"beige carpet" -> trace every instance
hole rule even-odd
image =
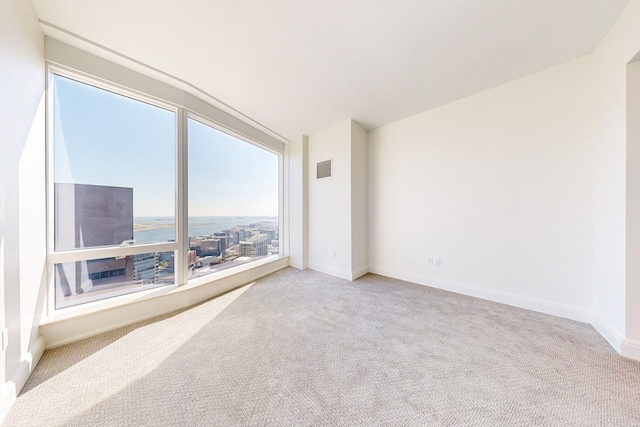
[[[640,426],[640,363],[618,356],[591,326],[374,275],[350,282],[315,272],[286,269],[239,290],[193,308],[47,351],[3,425],[10,426],[537,426]]]

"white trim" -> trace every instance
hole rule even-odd
[[[278,160],[278,255],[283,256],[289,256],[289,246],[288,241],[289,231],[289,227],[288,194],[288,186],[285,190],[285,182],[288,182],[288,172],[285,166],[285,153],[276,153]]]
[[[315,263],[310,263],[308,268],[312,270],[331,275],[337,277],[345,279],[351,281],[352,279],[352,272],[348,270],[345,270],[331,266],[323,265]]]
[[[2,388],[0,392],[0,423],[3,422],[10,409],[13,405],[29,377],[34,370],[45,350],[45,341],[44,337],[40,336],[29,350],[23,357],[17,368],[6,383],[2,384]]]
[[[56,347],[114,329],[165,314],[175,310],[183,309],[249,283],[288,266],[289,262],[289,257],[281,257],[241,271],[237,271],[224,277],[216,275],[215,280],[195,285],[189,284],[166,291],[161,290],[157,293],[123,304],[113,306],[73,316],[50,319],[48,323],[41,323],[40,332],[47,342],[47,348]]]
[[[375,266],[369,266],[369,272],[386,276],[448,291],[517,307],[585,323],[589,323],[591,319],[591,311],[588,309],[556,302],[481,287],[469,284],[427,276],[408,274],[401,271]]]
[[[61,263],[82,261],[94,259],[105,258],[154,252],[166,252],[178,250],[178,244],[172,241],[168,243],[155,243],[140,245],[105,247],[91,248],[54,252],[49,254],[49,261],[53,264]]]
[[[299,270],[305,270],[307,267],[303,265],[303,264],[301,261],[294,259],[291,257],[290,258],[289,266],[290,266]]]
[[[362,276],[363,276],[369,272],[369,268],[368,265],[366,265],[353,269],[352,268],[351,280],[355,280]]]
[[[280,155],[284,154],[284,151],[280,151],[273,147],[260,141],[227,127],[203,114],[188,108],[185,108],[188,118],[203,125],[214,129],[220,132],[269,152],[276,155]]]
[[[46,63],[47,69],[47,73],[57,75],[81,83],[137,101],[172,112],[177,114],[178,105],[164,100],[160,98],[133,88],[112,82],[101,77],[92,75],[81,70],[76,70],[59,63],[52,62],[47,60]]]
[[[625,357],[635,360],[640,361],[640,341],[632,340],[628,339],[624,339],[621,344],[621,350],[620,354]]]
[[[46,201],[45,209],[46,233],[46,242],[45,242],[47,254],[46,263],[46,281],[47,285],[45,295],[45,300],[42,317],[46,317],[55,312],[55,302],[53,286],[54,279],[53,268],[53,264],[48,255],[54,252],[54,192],[50,184],[54,182],[54,167],[53,144],[54,123],[53,114],[53,77],[50,71],[50,66],[46,64],[45,83],[45,179],[44,185]]]
[[[591,317],[591,324],[596,330],[611,346],[615,351],[621,354],[622,352],[622,343],[624,339],[623,335],[614,327],[607,321],[598,313],[594,311]]]
[[[179,108],[177,115],[177,139],[176,192],[176,238],[178,245],[176,252],[174,252],[175,266],[175,282],[178,287],[188,283],[189,278],[188,259],[189,244],[188,227],[188,190],[189,186],[188,177],[188,111],[183,108]]]
[[[640,361],[640,341],[633,340],[625,338],[621,333],[598,313],[594,311],[591,318],[591,324],[594,328],[608,343],[616,352],[625,357],[635,360]]]
[[[279,224],[279,254],[287,256],[291,256],[290,246],[291,242],[289,229],[290,227],[291,210],[290,177],[291,172],[290,167],[290,144],[286,144],[285,149],[285,153],[279,157],[279,165],[281,172],[279,179],[280,207]],[[282,234],[283,230],[287,230],[288,233]]]

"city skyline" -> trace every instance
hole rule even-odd
[[[172,217],[161,221],[151,220],[141,233],[147,235],[147,240],[138,241],[133,213],[133,189],[125,187],[61,183],[56,183],[54,187],[54,242],[56,251],[129,245],[134,242],[144,244],[173,241],[175,237],[175,228]],[[120,256],[92,258],[55,264],[55,308],[59,309],[150,288],[175,283],[175,250],[146,252],[143,248],[142,252]],[[261,258],[279,253],[279,223],[266,217],[195,217],[205,219],[193,221],[189,229],[187,263],[190,278],[203,276],[251,262]]]

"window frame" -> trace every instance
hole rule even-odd
[[[47,285],[45,318],[53,318],[60,315],[67,316],[75,312],[82,313],[97,311],[104,308],[126,304],[131,300],[131,295],[138,295],[142,297],[151,293],[157,294],[159,289],[169,292],[188,285],[189,288],[214,282],[219,278],[227,277],[232,271],[228,271],[224,274],[215,273],[195,278],[189,280],[188,259],[189,242],[188,229],[188,120],[192,119],[278,156],[278,221],[280,240],[287,234],[284,228],[284,151],[278,151],[268,143],[263,143],[240,132],[230,128],[203,113],[194,111],[185,106],[97,76],[46,60],[45,64],[46,70],[46,90],[45,111],[46,117],[45,148],[46,188],[47,260]],[[174,112],[175,116],[176,141],[175,196],[175,242],[151,243],[112,247],[80,248],[70,250],[56,251],[54,245],[54,144],[53,131],[54,119],[53,75],[57,75],[123,96]],[[175,255],[174,285],[160,285],[151,289],[140,291],[57,309],[55,301],[55,264],[82,261],[99,258],[106,258],[154,252],[168,252],[173,251]],[[274,260],[287,256],[282,250],[282,244],[279,253],[262,261]],[[206,102],[201,107],[206,110],[220,111]],[[256,260],[256,267],[265,263]],[[236,272],[247,270],[243,268]],[[183,96],[188,99],[189,94]]]

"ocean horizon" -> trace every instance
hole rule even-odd
[[[278,216],[190,216],[188,219],[188,233],[189,237],[194,237],[208,235],[238,226],[246,226],[259,223],[271,226],[278,228]],[[175,232],[175,217],[157,216],[158,217],[147,216],[141,216],[139,217],[134,217],[134,239],[138,244],[145,243],[155,243],[171,241],[176,239]]]

